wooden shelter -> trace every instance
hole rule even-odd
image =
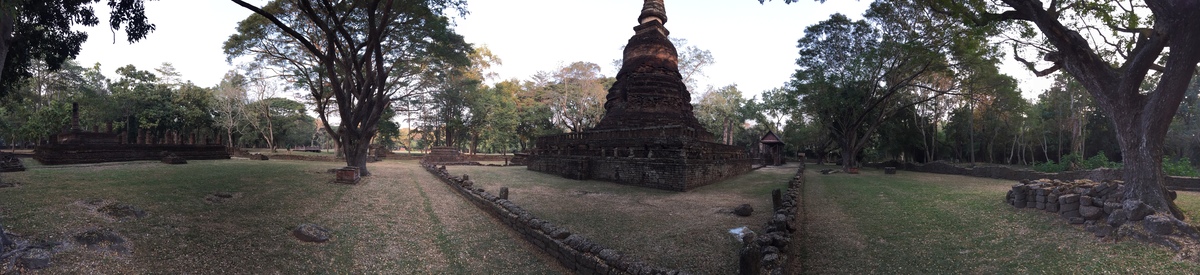
[[[783,152],[785,143],[776,135],[772,131],[768,131],[760,140],[760,146],[762,154],[763,164],[768,165],[780,166],[786,163],[783,157]]]

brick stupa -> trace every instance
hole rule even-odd
[[[668,38],[669,31],[664,27],[667,18],[662,0],[645,0],[635,31],[624,51],[623,64],[606,98],[604,118],[595,127],[581,132],[538,137],[527,169],[581,180],[592,179],[677,191],[684,191],[748,172],[753,162],[742,147],[713,143],[714,137],[695,119],[689,93],[678,70],[678,52]]]

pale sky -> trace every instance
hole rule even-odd
[[[621,56],[620,49],[633,33],[642,4],[640,0],[605,0],[601,1],[565,0],[469,0],[467,8],[470,13],[464,18],[456,18],[456,30],[470,43],[488,46],[504,63],[493,70],[503,79],[527,79],[538,71],[551,71],[563,64],[579,61],[600,64],[605,75],[612,76],[617,72],[611,62]],[[687,39],[690,45],[711,51],[716,62],[704,71],[699,87],[736,84],[747,98],[784,84],[796,68],[796,42],[802,35],[805,27],[826,19],[833,13],[839,12],[858,19],[871,1],[802,1],[787,5],[781,0],[760,4],[755,0],[665,0],[670,37]],[[117,31],[114,45],[114,34],[106,27],[108,6],[96,5],[96,11],[101,17],[101,25],[86,28],[91,35],[76,60],[85,67],[100,62],[103,73],[115,79],[115,69],[130,63],[143,70],[151,70],[169,61],[185,79],[206,87],[217,85],[224,73],[235,67],[225,61],[222,44],[235,30],[237,24],[251,13],[231,1],[213,0],[164,0],[146,2],[147,17],[158,29],[142,41],[132,44],[125,42],[123,31]],[[1037,79],[1015,66],[1002,70],[1020,80],[1026,97],[1034,97],[1048,86],[1048,79]],[[262,6],[266,0],[251,0],[251,4]]]

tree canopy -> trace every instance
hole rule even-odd
[[[0,5],[0,58],[0,96],[12,89],[22,80],[31,76],[37,59],[50,70],[57,70],[68,60],[73,58],[80,52],[82,43],[88,39],[88,35],[81,31],[72,30],[73,25],[93,26],[100,23],[91,5],[102,0],[56,0],[52,1],[3,1]],[[108,0],[107,4],[111,9],[109,25],[114,31],[124,27],[128,42],[133,43],[144,38],[155,29],[155,25],[150,23],[144,14],[143,0]]]
[[[445,11],[454,9],[465,13],[465,1],[458,0],[408,1],[345,1],[277,0],[259,8],[240,0],[232,0],[255,13],[239,24],[238,32],[225,43],[225,51],[231,58],[244,55],[254,55],[268,67],[273,68],[282,76],[307,89],[327,133],[338,142],[345,153],[348,166],[358,167],[361,175],[371,175],[365,166],[370,142],[375,136],[384,111],[396,101],[427,91],[440,81],[437,68],[449,68],[456,64],[466,64],[469,45],[451,29],[449,19],[441,14]],[[326,116],[334,110],[342,122],[336,128],[329,124]]]

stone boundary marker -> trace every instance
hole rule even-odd
[[[799,224],[794,224],[801,213],[802,194],[805,182],[804,173],[805,166],[802,161],[800,167],[793,178],[789,181],[787,190],[783,192],[781,201],[775,197],[780,196],[778,188],[773,192],[772,197],[773,213],[772,217],[763,227],[764,231],[761,235],[757,235],[752,232],[743,236],[743,245],[739,253],[739,274],[747,275],[754,274],[798,274],[800,270],[788,270],[789,262],[788,252],[797,248],[791,245]]]
[[[554,224],[548,221],[542,220],[510,201],[491,194],[480,188],[475,188],[468,175],[458,177],[450,175],[443,166],[436,166],[423,163],[425,169],[479,208],[492,215],[521,235],[525,240],[556,259],[562,266],[579,274],[689,274],[683,271],[656,267],[634,258],[625,256],[618,251],[604,247]]]

